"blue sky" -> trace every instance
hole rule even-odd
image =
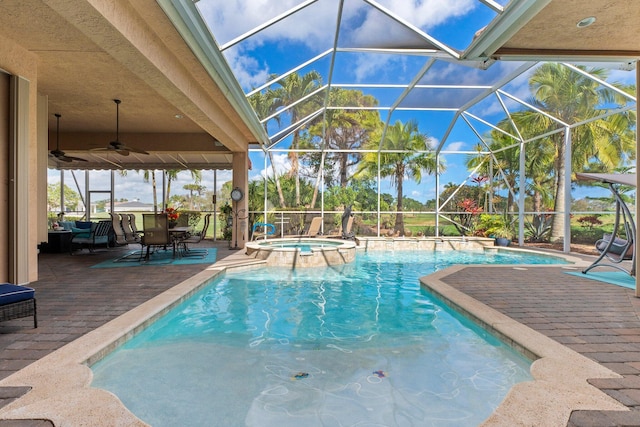
[[[245,92],[264,84],[271,73],[282,74],[332,47],[337,19],[338,0],[320,0],[268,28],[226,49],[224,53]],[[409,1],[377,0],[379,4],[424,33],[451,48],[464,50],[471,41],[475,32],[485,26],[496,16],[495,12],[477,0],[413,0]],[[419,56],[341,52],[336,55],[332,84],[355,83],[364,85],[387,84],[408,84],[429,59]],[[338,47],[366,47],[408,45],[424,41],[367,2],[355,0],[344,2]],[[221,46],[303,2],[291,0],[275,1],[238,0],[230,2],[200,0],[197,5],[217,41]],[[420,79],[420,84],[443,85],[490,85],[519,67],[520,63],[495,63],[488,70],[466,67],[450,61],[439,61]],[[468,88],[452,90],[425,89],[405,99],[404,105],[425,108],[459,107],[483,90]],[[381,111],[381,119],[391,122],[417,119],[421,130],[430,137],[434,145],[440,144],[454,114],[450,112],[417,112],[397,111],[389,118],[387,111]],[[459,120],[443,147],[444,151],[471,150],[478,142],[478,137],[464,121]],[[470,174],[465,165],[467,155],[444,155],[447,170],[441,177],[441,185],[451,182],[461,183]],[[493,124],[506,117],[497,97],[491,96],[469,111]],[[435,197],[435,178],[428,177],[419,184],[410,182],[405,185],[405,195],[424,202]],[[382,106],[390,106],[402,92],[402,88],[359,88],[363,92],[376,96]],[[529,100],[528,78],[532,68],[505,87],[511,94],[524,100]],[[300,70],[300,75],[312,70],[319,71],[326,83],[329,78],[330,56],[326,56]],[[264,169],[263,157],[255,152],[251,157],[255,168],[250,174],[253,178],[272,173],[270,168]],[[610,80],[630,83],[635,80],[635,72],[611,71]],[[290,166],[286,153],[275,153],[275,162],[279,173],[286,172]],[[475,120],[476,130],[481,134],[491,129]],[[508,108],[523,108],[508,98],[503,99]],[[395,194],[395,190],[385,180],[382,191]],[[278,149],[290,146],[290,137],[277,144]],[[272,120],[269,134],[276,134]],[[289,124],[283,115],[283,128]],[[579,189],[574,196],[582,197]],[[504,6],[507,0],[497,2]]]

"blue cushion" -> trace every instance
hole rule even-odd
[[[90,238],[91,234],[90,229],[72,227],[71,230],[73,234],[74,239],[77,238]]]
[[[76,221],[76,228],[87,229],[91,229],[93,222],[89,221]]]
[[[60,221],[59,224],[61,226],[66,230],[67,230],[71,231],[73,226],[75,225],[75,221]]]
[[[6,284],[0,284],[0,305],[4,305],[26,300],[34,298],[35,292],[33,288],[5,283]]]

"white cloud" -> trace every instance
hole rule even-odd
[[[275,166],[276,172],[278,175],[282,175],[288,172],[291,168],[291,163],[289,158],[286,153],[274,153],[272,157],[273,157],[273,163]],[[273,167],[269,164],[265,170],[264,167],[252,175],[251,179],[262,179],[266,177],[273,177]],[[265,164],[261,162],[261,167]],[[254,162],[254,167],[256,166]]]
[[[255,48],[268,43],[274,44],[274,48],[286,49],[287,43],[297,43],[307,46],[314,52],[321,52],[332,47],[338,7],[338,0],[326,0],[314,3],[242,41],[224,52],[226,57],[243,88],[255,87],[265,82],[268,74],[276,71],[265,63],[250,57],[249,52]],[[236,38],[253,30],[268,21],[289,11],[301,2],[294,0],[283,0],[276,2],[265,0],[238,0],[230,2],[199,1],[197,6],[219,44],[223,45]],[[363,2],[345,2],[340,37],[344,40],[350,38],[356,41],[360,38],[369,45],[379,42],[383,45],[395,34],[404,34],[407,30],[399,25],[389,26],[390,19],[373,7]],[[451,19],[469,14],[478,4],[473,0],[421,0],[400,2],[392,0],[381,0],[382,5],[412,24],[426,31]],[[359,60],[354,73],[359,79],[385,69],[388,64],[399,61],[391,56],[378,56],[374,59]]]
[[[449,19],[466,15],[474,9],[477,2],[470,0],[421,0],[401,2],[396,0],[380,0],[380,3],[387,8],[413,24],[427,30],[445,22]]]
[[[244,88],[252,88],[260,86],[267,80],[270,73],[269,68],[267,64],[260,64],[256,59],[242,54],[236,49],[231,49],[224,54],[228,63],[240,85]]]
[[[457,141],[459,142],[452,142],[446,145],[444,148],[445,151],[460,151],[466,149],[466,143],[461,141]]]

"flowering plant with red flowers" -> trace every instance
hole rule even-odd
[[[177,221],[180,215],[177,210],[177,209],[169,207],[168,206],[165,210],[165,212],[169,221]]]

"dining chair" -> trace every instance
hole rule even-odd
[[[145,260],[149,259],[151,248],[159,246],[165,247],[172,244],[170,237],[168,223],[168,218],[166,213],[161,213],[159,214],[143,214],[143,234],[140,240],[142,247],[140,258],[144,255]]]
[[[194,249],[188,246],[191,244],[197,244],[201,242],[205,239],[207,230],[209,226],[211,214],[209,213],[204,216],[203,222],[203,228],[199,231],[192,234],[190,233],[176,242],[181,255],[186,257],[193,256],[205,257],[208,255],[208,251],[206,248]]]

